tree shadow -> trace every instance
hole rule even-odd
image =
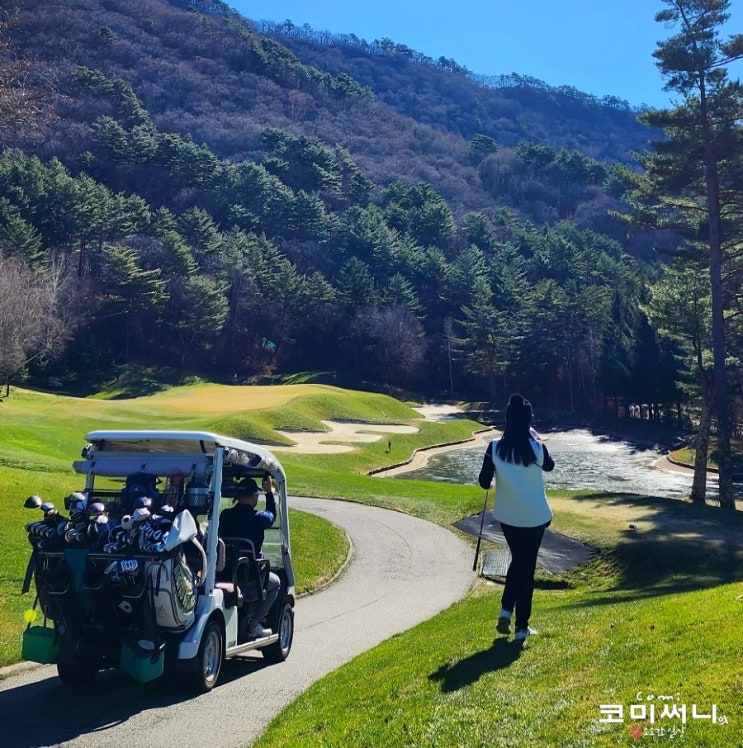
[[[743,534],[743,513],[673,499],[626,494],[593,493],[574,496],[573,501],[599,501],[608,508],[615,507],[629,517],[627,527],[612,548],[602,548],[596,563],[613,565],[618,577],[614,589],[648,597],[701,589],[743,580],[743,545],[739,542]]]
[[[517,660],[523,649],[523,642],[511,641],[504,637],[495,639],[490,648],[477,652],[454,664],[445,664],[429,676],[429,680],[440,682],[442,691],[446,693],[456,691],[479,680],[484,674],[508,667]]]
[[[587,430],[601,442],[610,442],[627,444],[630,449],[630,453],[642,453],[648,451],[655,451],[659,450],[664,452],[669,450],[669,444],[678,443],[678,439],[674,437],[671,433],[654,433],[650,431],[647,433],[617,433],[605,430],[599,427],[588,427]]]

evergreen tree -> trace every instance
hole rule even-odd
[[[512,315],[499,309],[494,305],[490,286],[484,278],[475,278],[471,304],[463,307],[462,327],[464,332],[461,344],[465,357],[467,370],[486,381],[491,400],[502,398],[505,385],[501,390],[498,385],[513,364],[519,337],[519,331]]]
[[[33,225],[25,220],[17,209],[4,198],[0,198],[0,255],[22,257],[32,266],[36,265],[43,261],[44,255],[42,248],[40,235]]]
[[[731,232],[730,213],[738,211],[741,196],[739,170],[743,145],[740,116],[743,105],[743,86],[728,79],[726,65],[743,57],[743,34],[734,35],[724,42],[719,36],[722,25],[729,19],[729,0],[664,0],[667,8],[656,15],[656,21],[672,25],[678,32],[661,43],[653,54],[666,81],[665,89],[680,93],[682,100],[676,108],[648,111],[642,119],[650,125],[664,129],[669,139],[652,144],[655,152],[640,159],[646,173],[631,197],[642,219],[652,219],[656,226],[674,227],[691,240],[703,238],[707,246],[710,284],[713,373],[713,411],[717,427],[720,506],[734,508],[730,438],[731,433],[727,365],[724,276],[731,245],[739,240]]]
[[[668,267],[662,278],[651,287],[650,298],[645,308],[649,320],[660,335],[676,344],[677,355],[682,365],[681,373],[685,378],[679,383],[699,404],[700,417],[695,440],[694,476],[691,495],[692,501],[704,503],[706,494],[707,464],[710,437],[713,382],[710,321],[710,289],[708,276],[701,268],[688,264]]]
[[[359,308],[375,306],[378,299],[378,293],[375,285],[374,276],[369,266],[357,258],[353,257],[344,263],[340,270],[336,285],[338,298],[342,305],[355,312]]]

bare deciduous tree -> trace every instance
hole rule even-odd
[[[0,256],[0,382],[5,384],[7,395],[11,381],[20,377],[32,361],[52,360],[61,353],[70,339],[76,320],[74,296],[70,287],[71,279],[56,265],[37,271],[32,270],[20,258]]]
[[[28,61],[17,56],[9,39],[9,29],[18,22],[17,12],[13,13],[0,9],[0,146],[16,145],[25,138],[37,133],[48,118],[48,111],[43,99],[42,90],[47,84],[42,82],[38,73]]]

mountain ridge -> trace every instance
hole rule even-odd
[[[398,178],[408,183],[429,182],[462,213],[491,207],[492,194],[482,186],[481,163],[473,158],[472,143],[477,136],[491,137],[496,149],[512,149],[529,140],[559,150],[575,150],[600,161],[633,164],[632,152],[646,146],[650,132],[634,120],[634,114],[556,91],[521,86],[494,90],[432,65],[414,65],[396,53],[373,57],[352,46],[319,46],[300,39],[261,36],[253,23],[221,3],[188,3],[181,0],[135,0],[131,2],[76,0],[63,3],[20,0],[21,24],[15,38],[26,52],[50,66],[49,74],[60,88],[53,101],[61,115],[36,151],[41,157],[59,156],[70,165],[88,146],[89,100],[75,100],[74,70],[79,64],[99,69],[130,84],[160,130],[188,133],[196,143],[206,143],[220,158],[258,160],[265,154],[259,138],[266,127],[278,127],[297,135],[317,137],[330,145],[342,144],[375,183],[385,185]],[[207,16],[197,11],[199,5],[213,9]]]

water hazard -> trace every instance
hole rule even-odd
[[[683,498],[689,495],[692,483],[692,474],[675,472],[653,466],[664,454],[659,448],[640,446],[628,441],[595,434],[582,429],[543,434],[546,445],[556,464],[554,471],[544,474],[547,489],[560,489],[620,492],[672,498]],[[476,485],[485,445],[431,455],[425,467],[405,473],[399,477]],[[717,492],[711,479],[709,483],[710,495]]]

